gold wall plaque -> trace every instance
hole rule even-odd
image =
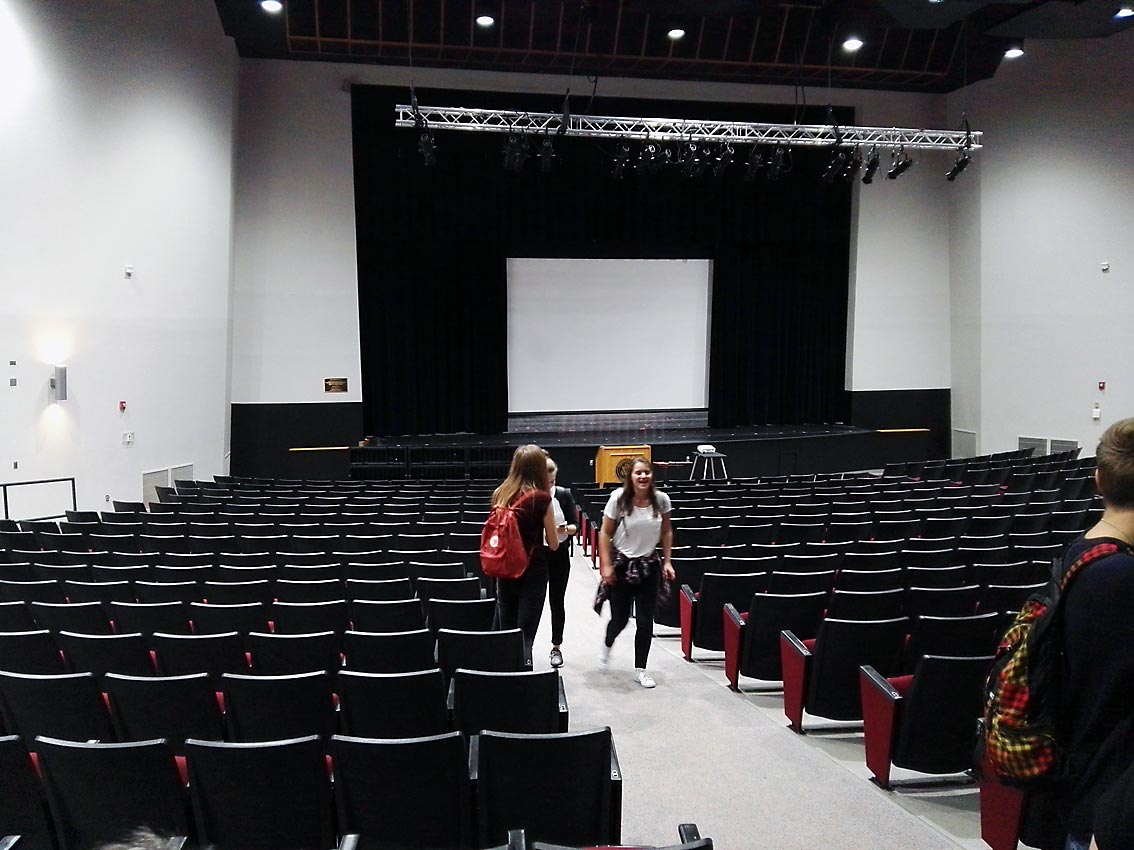
[[[324,378],[324,389],[325,393],[344,393],[348,392],[348,379],[345,377],[337,378]]]

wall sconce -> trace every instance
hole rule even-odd
[[[54,372],[50,380],[50,387],[54,393],[56,402],[67,400],[67,365],[55,365]]]

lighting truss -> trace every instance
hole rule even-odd
[[[981,149],[981,132],[849,126],[783,124],[673,119],[575,115],[450,107],[430,107],[399,104],[396,108],[396,127],[418,127],[423,120],[432,130],[451,130],[522,134],[555,134],[581,137],[668,141],[822,147],[836,145],[863,145],[886,149],[955,150],[965,145],[971,150]]]

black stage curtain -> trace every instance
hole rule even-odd
[[[819,180],[830,151],[795,150],[791,170],[776,181],[743,181],[745,147],[723,177],[686,178],[675,168],[653,175],[634,169],[638,143],[621,180],[611,175],[618,144],[611,140],[556,138],[553,169],[543,173],[535,149],[520,175],[502,171],[502,134],[437,131],[437,165],[425,168],[416,148],[417,133],[394,127],[394,104],[410,101],[405,88],[353,86],[352,102],[362,374],[366,430],[372,434],[502,433],[507,427],[507,257],[621,258],[707,258],[713,261],[709,394],[710,426],[825,423],[845,419],[844,384],[851,203],[850,186]],[[824,123],[827,109],[607,99],[595,98],[589,114],[703,118],[744,121]],[[418,89],[422,104],[558,112],[561,98]],[[627,362],[641,342],[628,309]],[[577,375],[574,393],[602,375]],[[581,113],[589,99],[575,95],[572,109]],[[549,307],[548,333],[560,331]],[[851,123],[850,111],[836,111],[840,122]]]

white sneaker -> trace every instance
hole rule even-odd
[[[648,673],[645,669],[636,669],[635,679],[644,688],[651,689],[656,687],[656,682]]]
[[[606,670],[609,668],[611,647],[607,647],[605,643],[601,646],[598,658],[598,666],[600,670]]]

